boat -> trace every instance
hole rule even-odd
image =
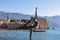
[[[45,32],[47,30],[45,29],[33,29],[33,32]]]

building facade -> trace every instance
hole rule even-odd
[[[37,16],[37,8],[36,6],[35,13],[35,20],[37,20],[38,24],[36,28],[37,29],[47,29],[48,27],[48,20],[44,18],[40,17]]]

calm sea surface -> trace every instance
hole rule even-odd
[[[15,30],[6,31],[8,30],[0,30],[0,40],[29,40],[29,31],[24,30],[26,31],[20,30],[22,31],[19,30],[15,31],[17,30],[13,31]],[[50,30],[46,30],[46,32],[33,32],[32,36],[32,40],[60,40],[60,29],[48,29]]]

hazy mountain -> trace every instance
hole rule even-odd
[[[13,19],[28,19],[32,16],[30,15],[25,15],[21,13],[9,13],[12,20]],[[0,18],[5,19],[6,19],[7,15],[7,12],[4,12],[0,11]]]
[[[60,16],[57,16],[47,17],[47,16],[43,18],[46,18],[48,20],[49,26],[49,27],[56,28],[60,28]]]

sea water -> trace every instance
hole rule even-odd
[[[30,38],[29,39],[30,31],[28,30],[0,30],[0,40],[29,40]],[[60,40],[60,29],[49,29],[44,32],[33,32],[32,35],[32,40]]]

